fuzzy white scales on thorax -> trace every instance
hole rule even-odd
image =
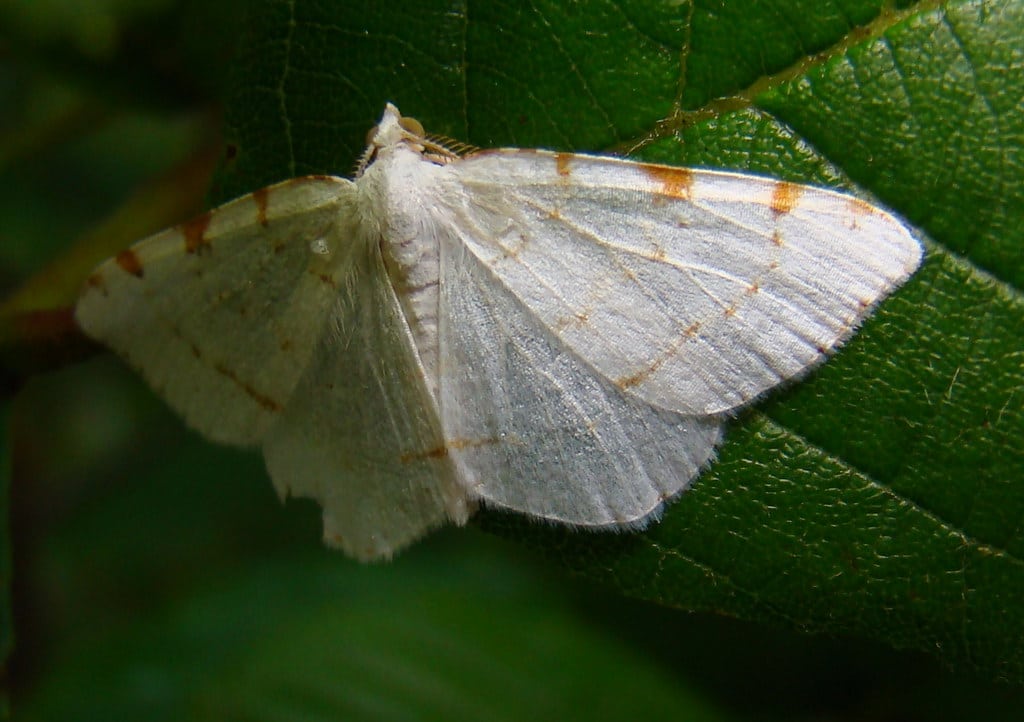
[[[439,381],[438,314],[440,267],[440,242],[436,232],[439,227],[435,215],[440,206],[431,201],[449,178],[444,160],[426,157],[419,138],[405,135],[395,143],[381,147],[357,182],[370,217],[380,219],[379,244],[390,281],[409,327],[429,390],[436,403]]]

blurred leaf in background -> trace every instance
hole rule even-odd
[[[484,512],[479,526],[543,552],[534,557],[475,530],[447,530],[387,566],[364,568],[318,548],[319,512],[306,501],[278,505],[257,455],[216,448],[195,439],[122,367],[107,356],[35,379],[18,394],[11,414],[17,643],[12,672],[17,708],[28,719],[355,717],[359,718],[620,717],[861,719],[1010,718],[1022,701],[1024,616],[1022,321],[1024,2],[605,2],[463,3],[254,1],[239,15],[219,4],[123,1],[95,4],[0,3],[6,61],[0,67],[1,282],[11,288],[48,264],[5,305],[8,311],[66,305],[94,261],[188,213],[210,175],[210,128],[221,126],[216,100],[224,98],[226,141],[209,199],[214,203],[305,172],[349,175],[369,129],[388,99],[436,132],[483,146],[502,145],[619,152],[648,160],[744,170],[849,189],[875,199],[906,217],[928,242],[927,264],[837,357],[810,378],[733,422],[718,462],[644,534],[592,535],[539,526],[514,516]],[[885,648],[924,650],[955,672],[947,676],[930,658]],[[798,635],[801,630],[842,636],[847,642]],[[732,617],[684,616],[669,607]]]

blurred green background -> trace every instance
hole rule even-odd
[[[0,299],[0,417],[10,533],[0,579],[14,603],[2,615],[8,690],[18,719],[781,719],[824,720],[1015,719],[1024,700],[1024,538],[1022,370],[1024,235],[1024,8],[1020,2],[564,2],[228,2],[0,0]],[[820,372],[735,421],[718,463],[650,531],[634,535],[575,534],[488,512],[466,529],[437,533],[387,565],[364,567],[321,548],[319,510],[309,501],[277,501],[258,454],[214,447],[187,431],[132,373],[107,354],[86,357],[60,317],[93,264],[144,235],[240,193],[305,172],[351,173],[368,129],[389,99],[432,131],[477,144],[607,151],[673,163],[733,168],[851,189],[895,209],[927,240],[928,260],[917,276]]]

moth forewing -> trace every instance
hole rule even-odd
[[[238,444],[258,444],[286,403],[308,360],[335,298],[336,279],[344,272],[337,265],[340,250],[353,228],[354,187],[350,181],[325,177],[293,179],[238,199],[182,225],[147,238],[98,267],[89,278],[76,308],[76,321],[88,335],[108,345],[145,376],[152,386],[198,431],[216,441]]]
[[[894,217],[862,201],[833,191],[741,174],[651,165],[612,158],[534,151],[507,150],[481,153],[462,160],[455,169],[471,197],[482,199],[454,215],[462,243],[566,346],[624,392],[664,409],[692,415],[728,412],[814,366],[849,335],[876,304],[909,276],[920,263],[921,246]]]

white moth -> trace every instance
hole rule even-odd
[[[871,309],[919,266],[922,248],[895,218],[862,200],[826,190],[747,175],[653,165],[613,158],[519,149],[455,152],[425,136],[421,126],[388,104],[354,181],[321,175],[292,179],[233,201],[187,224],[156,234],[104,263],[90,276],[76,309],[84,332],[118,351],[198,432],[220,443],[260,446],[278,492],[316,497],[324,508],[325,540],[360,560],[384,559],[447,520],[461,525],[480,502],[547,520],[594,529],[641,528],[693,481],[715,452],[726,417],[781,383],[804,374],[849,336]]]

